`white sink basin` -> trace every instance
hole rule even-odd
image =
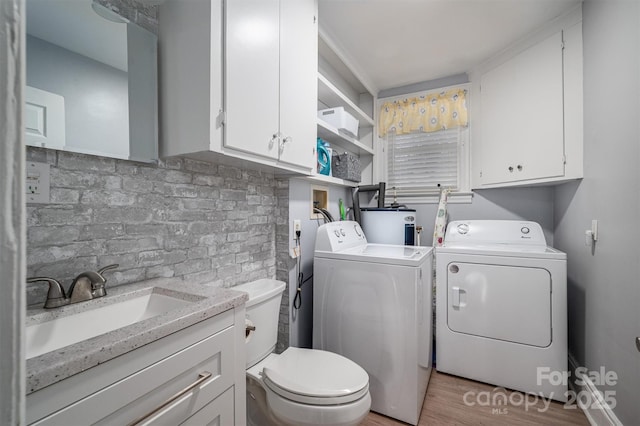
[[[104,306],[86,310],[37,324],[27,325],[26,330],[26,358],[29,359],[40,355],[135,323],[188,305],[193,302],[176,297],[152,292],[136,296]],[[76,305],[68,305],[81,307],[82,303],[88,303],[87,307],[91,307],[90,302],[82,302]]]

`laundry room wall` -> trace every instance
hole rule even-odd
[[[640,417],[638,394],[640,387],[640,352],[636,349],[635,340],[640,334],[640,288],[637,281],[640,274],[640,256],[638,248],[640,237],[640,174],[638,170],[640,130],[638,119],[640,113],[640,1],[596,1],[586,0],[583,6],[584,80],[584,180],[556,187],[554,200],[555,232],[554,245],[568,254],[568,307],[570,359],[578,366],[584,366],[590,371],[597,371],[601,368],[617,374],[617,383],[611,386],[596,384],[599,390],[612,392],[616,405],[613,411],[622,424],[638,424]],[[598,241],[593,248],[585,245],[585,233],[594,218],[598,220]],[[603,418],[599,424],[615,424],[609,419]]]
[[[316,234],[318,227],[324,223],[322,220],[311,219],[311,195],[312,187],[323,187],[329,190],[329,211],[335,220],[339,220],[338,200],[342,198],[346,206],[351,206],[351,194],[350,189],[338,186],[316,184],[304,179],[290,179],[289,184],[289,220],[290,236],[289,247],[294,247],[293,220],[300,219],[302,224],[301,241],[301,269],[305,280],[313,275],[313,260]],[[313,282],[312,278],[302,286],[302,307],[298,310],[293,309],[293,303],[296,292],[297,273],[295,260],[289,260],[289,286],[288,290],[289,302],[289,313],[284,312],[281,308],[281,327],[288,327],[289,339],[289,345],[299,347],[311,347],[312,343],[313,317]],[[286,321],[289,325],[284,325]]]
[[[489,220],[524,220],[537,222],[542,226],[548,246],[554,244],[554,221],[553,212],[554,192],[552,187],[534,187],[530,188],[509,188],[478,190],[474,191],[472,203],[449,203],[447,207],[449,221],[458,220],[482,219]],[[408,204],[409,208],[416,209],[417,225],[423,226],[421,245],[431,246],[437,208],[438,204]]]

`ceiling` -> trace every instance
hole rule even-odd
[[[553,19],[579,4],[581,0],[319,0],[319,21],[322,30],[342,52],[345,58],[368,83],[371,89],[379,91],[456,75],[467,72]]]

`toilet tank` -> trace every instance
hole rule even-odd
[[[246,303],[246,320],[247,326],[254,326],[256,330],[250,331],[246,339],[246,352],[247,360],[246,367],[248,368],[256,364],[272,352],[275,348],[277,340],[279,315],[280,305],[285,284],[284,282],[270,279],[262,279],[252,282],[236,286],[231,289],[236,290],[243,291],[249,294],[249,299]]]

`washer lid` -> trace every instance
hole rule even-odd
[[[270,390],[285,398],[302,403],[320,405],[333,405],[351,402],[359,399],[368,393],[369,376],[364,369],[352,361],[340,355],[325,351],[290,347],[262,369],[264,382]]]
[[[320,257],[345,260],[365,262],[371,262],[394,265],[411,266],[419,266],[432,255],[432,247],[379,244],[373,244],[369,243],[337,252],[322,252],[316,251],[316,257]]]

